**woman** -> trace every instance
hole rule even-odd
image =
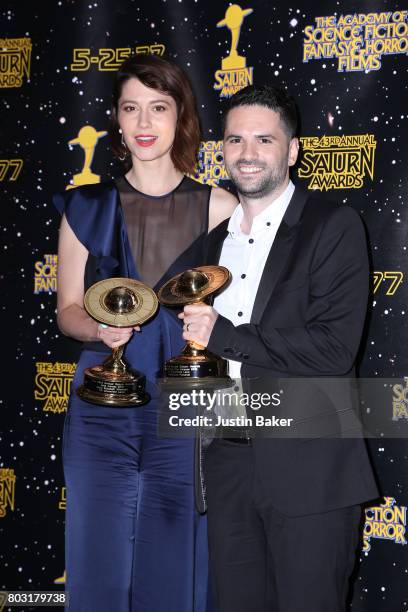
[[[230,215],[236,204],[235,198],[222,189],[213,190],[185,176],[193,172],[200,138],[198,117],[190,84],[183,72],[174,64],[155,56],[133,56],[126,61],[116,75],[110,132],[114,152],[125,162],[127,173],[117,180],[78,188],[55,197],[55,204],[63,215],[59,239],[58,324],[62,333],[85,342],[73,384],[74,390],[82,383],[84,368],[102,362],[102,353],[126,343],[125,357],[131,365],[146,374],[151,401],[143,407],[115,408],[88,404],[72,393],[64,428],[63,453],[67,493],[66,537],[67,585],[71,609],[78,612],[203,612],[211,608],[207,594],[206,520],[194,509],[193,478],[193,440],[162,440],[156,436],[156,402],[154,383],[165,360],[179,352],[183,344],[180,321],[164,308],[136,334],[132,328],[119,329],[98,325],[83,309],[84,290],[96,281],[113,276],[132,277],[156,289],[169,277],[199,263],[196,247],[208,231]]]

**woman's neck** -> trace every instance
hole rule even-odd
[[[126,173],[126,177],[132,186],[143,193],[154,196],[158,196],[166,194],[172,191],[181,181],[184,174],[175,168],[170,158],[165,159],[160,159],[144,162],[137,160],[133,160],[133,164],[130,170]]]

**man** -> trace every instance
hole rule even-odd
[[[334,377],[350,387],[367,306],[369,276],[364,228],[357,214],[349,207],[318,200],[295,188],[289,177],[289,168],[296,163],[298,152],[296,105],[285,91],[271,87],[248,87],[233,95],[225,115],[224,154],[226,169],[238,192],[240,203],[231,217],[208,234],[206,263],[225,265],[232,273],[232,284],[209,306],[186,306],[180,317],[184,319],[184,339],[196,341],[229,360],[231,377],[267,381],[290,377],[308,381],[313,377],[323,381]],[[361,504],[378,496],[363,439],[341,437],[339,423],[343,412],[350,412],[349,407],[342,410],[324,389],[298,399],[292,389],[292,403],[284,409],[289,413],[292,407],[299,418],[303,409],[309,428],[307,437],[285,439],[263,437],[216,439],[206,452],[205,471],[207,487],[210,558],[219,612],[340,612],[344,610],[349,578],[353,568],[361,518]]]

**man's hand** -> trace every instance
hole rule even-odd
[[[218,313],[211,306],[203,305],[188,305],[184,307],[184,311],[177,316],[183,320],[183,339],[190,341],[194,341],[206,347],[209,341],[213,328],[218,317]]]
[[[132,336],[134,331],[140,331],[140,326],[118,328],[102,324],[99,324],[97,328],[97,338],[109,347],[112,348],[117,348],[128,342]]]

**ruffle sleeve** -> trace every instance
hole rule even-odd
[[[129,276],[126,254],[124,250],[124,232],[123,217],[119,201],[118,193],[113,181],[83,186],[53,195],[53,203],[61,215],[65,215],[68,223],[79,241],[84,245],[93,261],[92,266],[98,274],[94,281],[114,276]]]

